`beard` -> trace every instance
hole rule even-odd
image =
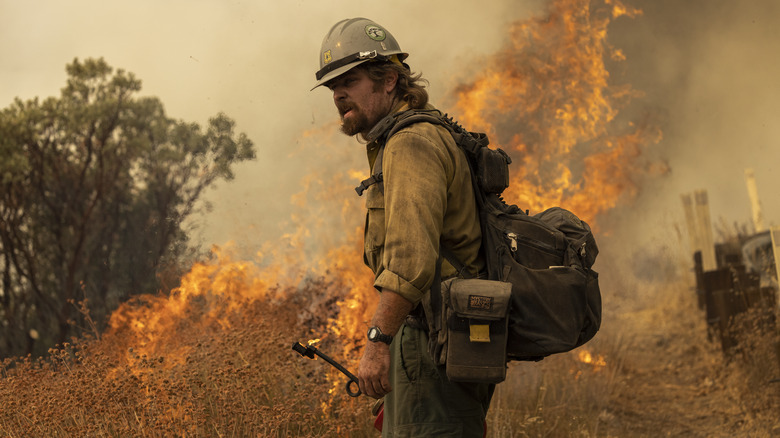
[[[362,113],[353,114],[349,119],[342,119],[341,130],[343,133],[349,136],[353,136],[359,133],[366,132],[370,129],[368,117]]]
[[[339,112],[341,116],[341,131],[348,136],[353,136],[359,133],[367,132],[372,128],[375,123],[375,121],[370,120],[367,114],[355,106],[349,105],[338,106]],[[350,118],[345,119],[344,117],[345,113],[351,110]]]

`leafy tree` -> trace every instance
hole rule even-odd
[[[204,190],[220,179],[231,180],[233,164],[255,158],[254,145],[244,134],[235,134],[233,121],[221,113],[210,120],[204,133],[198,125],[168,118],[159,98],[138,96],[142,82],[123,70],[114,70],[102,59],[73,60],[66,68],[68,79],[59,98],[16,100],[0,114],[0,356],[44,353],[49,346],[67,341],[86,321],[76,303],[87,298],[94,320],[100,321],[122,300],[133,294],[158,291],[161,271],[179,268],[189,242],[181,224],[193,211]]]

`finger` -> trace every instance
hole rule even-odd
[[[386,376],[382,378],[381,382],[383,391],[383,395],[385,395],[390,392],[392,391],[392,387],[390,383],[388,378]]]
[[[360,391],[364,394],[369,395],[367,382],[365,378],[359,377],[358,380],[358,384]]]
[[[377,394],[375,398],[379,398],[385,395],[386,391],[383,387],[382,381],[378,378],[377,378],[372,381],[373,389],[374,393]]]
[[[380,398],[377,395],[374,384],[372,379],[368,378],[359,378],[359,386],[362,393],[370,397],[375,398]]]

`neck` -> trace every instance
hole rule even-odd
[[[399,106],[400,100],[397,95],[394,93],[386,108],[386,112],[379,119],[371,128],[358,134],[364,140],[368,142],[374,141],[377,137],[383,131],[382,126],[387,124],[387,122],[395,112],[394,110]]]

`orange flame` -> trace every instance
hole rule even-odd
[[[578,352],[578,360],[583,363],[588,364],[592,366],[595,372],[606,366],[606,361],[603,356],[599,355],[594,356],[590,351],[586,350],[582,350]]]
[[[186,320],[194,331],[214,322],[226,329],[230,324],[224,315],[238,310],[245,301],[269,298],[275,279],[270,277],[253,263],[246,261],[234,261],[224,252],[215,247],[216,263],[198,263],[182,279],[180,287],[174,289],[169,296],[141,295],[122,305],[111,315],[106,336],[117,338],[114,342],[124,346],[126,362],[132,363],[136,357],[165,357],[167,367],[183,363],[191,350],[190,346],[176,344],[168,336],[178,324]]]
[[[631,17],[642,13],[615,0],[597,6],[586,0],[557,0],[550,5],[549,16],[515,24],[511,27],[509,43],[486,63],[485,70],[469,83],[461,85],[455,92],[456,103],[453,111],[467,128],[486,132],[494,146],[504,148],[514,160],[511,170],[514,175],[505,196],[510,203],[517,203],[521,208],[537,211],[558,205],[571,210],[588,222],[592,222],[598,214],[613,208],[623,196],[633,197],[638,189],[634,176],[646,173],[641,157],[641,147],[661,140],[658,128],[619,119],[619,110],[632,97],[642,96],[627,86],[610,85],[605,59],[622,60],[625,55],[607,44],[607,27],[612,19],[625,15]],[[664,171],[663,166],[656,166],[651,170]]]

